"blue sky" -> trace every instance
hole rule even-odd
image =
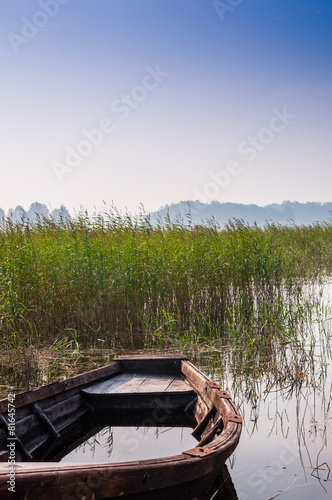
[[[0,119],[1,142],[0,157],[2,178],[0,207],[7,209],[21,203],[26,209],[32,201],[40,201],[54,208],[64,203],[70,210],[83,206],[89,209],[113,202],[121,209],[137,210],[141,202],[147,210],[155,210],[167,203],[193,199],[263,204],[286,201],[331,201],[332,37],[332,2],[327,0],[143,0],[12,0],[0,3],[1,110]]]

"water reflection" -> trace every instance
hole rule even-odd
[[[170,352],[184,351],[192,362],[229,392],[242,415],[244,424],[239,446],[227,463],[238,494],[237,498],[234,488],[228,497],[216,487],[210,498],[231,498],[265,500],[269,498],[321,500],[332,497],[332,479],[330,471],[332,467],[332,405],[331,334],[331,312],[323,293],[309,289],[310,303],[306,311],[306,321],[298,321],[296,333],[290,323],[283,340],[270,342],[256,342],[253,334],[251,343],[243,344],[232,341],[206,339],[206,341],[168,346]],[[110,348],[89,350],[63,355],[63,364],[59,363],[56,378],[73,375],[108,363],[123,351],[119,346],[122,340],[113,336]],[[1,375],[2,393],[6,397],[8,380],[18,389],[29,387],[29,383],[39,385],[52,379],[52,375],[40,370],[40,381],[29,382],[27,378],[18,379],[10,369],[4,368]],[[123,336],[126,353],[141,354],[142,337],[129,335]],[[115,441],[113,431],[105,445],[111,453],[107,460],[112,457]],[[143,352],[166,352],[162,349],[150,349]]]
[[[64,456],[61,461],[67,462],[86,463],[125,462],[160,458],[180,454],[187,449],[191,449],[197,445],[197,442],[191,434],[193,428],[179,427],[128,427],[114,426],[112,427],[105,427],[101,430],[97,429],[95,435],[91,437],[82,444],[69,453]]]
[[[79,463],[118,463],[150,459],[154,459],[181,454],[184,450],[193,448],[197,443],[196,439],[191,434],[193,428],[179,427],[134,427],[108,426],[94,429],[94,434],[78,446],[65,452],[60,461],[66,463],[70,462]],[[180,484],[176,493],[172,493],[173,497],[183,500],[234,500],[238,498],[226,464],[221,464],[217,479],[209,486],[207,491],[200,492],[198,487],[195,495],[182,489]],[[138,497],[133,495],[133,499]],[[160,496],[159,492],[156,497]]]

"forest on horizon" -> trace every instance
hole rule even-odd
[[[332,202],[321,203],[317,202],[308,202],[304,203],[287,201],[261,206],[250,204],[212,201],[211,203],[204,203],[197,201],[182,201],[178,203],[168,204],[151,213],[146,213],[152,225],[156,225],[160,221],[168,219],[172,221],[190,221],[195,224],[202,224],[212,220],[219,224],[225,224],[234,219],[238,219],[250,224],[263,225],[267,222],[306,224],[332,220]],[[0,207],[0,224],[6,220],[16,224],[26,220],[33,223],[43,219],[47,219],[68,221],[73,217],[64,205],[54,209],[49,208],[45,203],[33,202],[27,211],[21,205],[17,205],[14,209],[10,208],[7,212]],[[110,212],[114,211],[119,215],[128,216],[128,213],[123,214],[114,207],[110,207]],[[106,211],[99,214],[101,218]]]

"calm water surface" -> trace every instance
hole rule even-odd
[[[190,449],[196,446],[197,442],[191,434],[192,429],[183,427],[178,428],[148,427],[126,427],[115,426],[111,427],[106,427],[96,432],[96,434],[74,450],[64,457],[61,461],[66,462],[88,463],[94,462],[98,463],[121,462],[160,458],[182,453],[182,451]]]
[[[240,380],[235,376],[226,376],[228,388],[240,410],[244,419],[244,426],[239,445],[229,462],[231,475],[240,500],[248,499],[265,500],[274,498],[299,500],[328,499],[332,498],[332,413],[332,375],[331,358],[328,339],[331,338],[331,313],[327,310],[323,321],[312,325],[313,333],[317,341],[313,363],[299,361],[292,378],[287,376],[288,366],[285,366],[285,377],[282,384],[271,385],[269,374],[263,372],[260,378]],[[319,287],[309,292],[320,297],[325,305],[330,305],[331,285],[324,288]],[[309,353],[310,347],[309,342],[306,348]]]
[[[188,348],[186,354],[201,370],[221,384],[231,395],[242,415],[244,424],[240,442],[235,452],[227,462],[228,468],[239,500],[270,500],[274,498],[298,500],[326,500],[332,498],[332,415],[332,374],[329,341],[331,334],[330,324],[332,315],[328,310],[323,316],[312,321],[310,334],[303,349],[298,351],[287,347],[285,353],[278,359],[278,351],[269,353],[260,360],[255,354],[252,363],[243,364],[244,356],[248,360],[250,352],[244,353],[243,348],[234,348],[204,346],[198,349]],[[191,429],[173,428],[134,428],[106,427],[66,457],[63,461],[124,461],[173,455],[194,446],[196,442],[190,434]],[[79,373],[111,362],[114,357],[127,353],[142,353],[131,337],[127,350],[105,349],[83,352],[71,356],[70,363],[75,365],[74,372]],[[4,398],[7,394],[9,385],[14,385],[18,391],[25,385],[4,367],[0,375],[1,392]],[[323,289],[319,288],[309,291],[329,305],[330,286]],[[34,384],[48,381],[47,376],[43,374]]]

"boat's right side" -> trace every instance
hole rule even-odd
[[[191,363],[187,360],[183,360],[181,366],[181,371],[185,381],[197,392],[197,399],[191,410],[196,420],[197,424],[192,434],[199,442],[197,446],[194,450],[188,450],[198,454],[202,452],[202,456],[210,452],[208,450],[215,451],[211,455],[215,462],[220,464],[224,463],[227,459],[234,451],[239,441],[242,428],[242,419],[236,407],[229,394],[223,390],[219,385],[212,381]]]

